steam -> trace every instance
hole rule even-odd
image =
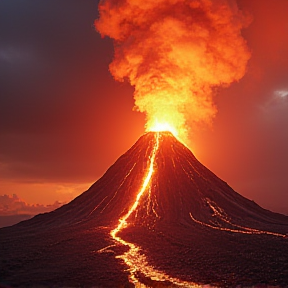
[[[99,5],[100,18],[95,22],[97,29],[103,37],[108,36],[114,39],[115,53],[114,59],[110,66],[110,71],[116,80],[121,81],[127,79],[135,88],[134,96],[136,110],[146,113],[147,119],[146,129],[150,131],[157,122],[171,124],[180,133],[180,137],[185,138],[188,123],[210,123],[217,111],[213,101],[213,91],[215,87],[229,84],[240,79],[244,76],[250,54],[245,41],[241,35],[241,29],[249,24],[250,20],[238,8],[234,0],[156,0],[102,0]]]

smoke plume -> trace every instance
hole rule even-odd
[[[217,111],[213,101],[213,90],[218,86],[224,86],[240,79],[244,76],[250,54],[245,41],[241,35],[241,29],[249,25],[250,19],[239,10],[235,0],[156,0],[102,0],[99,5],[100,18],[94,24],[103,37],[108,36],[114,40],[115,52],[114,60],[110,65],[110,70],[115,79],[121,81],[127,79],[135,88],[135,106],[137,110],[146,114],[147,118],[146,130],[151,130],[157,122],[168,123],[178,131],[180,138],[186,137],[187,129],[187,124],[206,122],[210,123]]]

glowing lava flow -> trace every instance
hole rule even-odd
[[[141,198],[148,187],[152,177],[154,171],[156,155],[159,147],[159,142],[160,134],[158,131],[155,135],[155,142],[154,147],[151,154],[149,168],[146,176],[144,179],[143,184],[136,198],[134,203],[127,213],[123,217],[119,219],[119,223],[117,227],[110,232],[110,234],[114,240],[121,244],[129,247],[129,250],[122,255],[116,257],[123,260],[129,268],[130,276],[130,281],[137,287],[146,287],[145,285],[140,283],[137,278],[135,274],[139,273],[155,281],[167,281],[175,285],[183,287],[202,287],[194,283],[179,280],[179,279],[171,277],[164,273],[155,269],[155,268],[148,264],[145,255],[140,253],[141,248],[132,243],[130,243],[117,236],[118,233],[127,227],[128,224],[127,221],[129,217],[137,208],[139,204]]]
[[[221,220],[227,224],[231,225],[230,226],[238,228],[239,229],[233,229],[209,224],[198,220],[193,217],[192,213],[189,213],[189,214],[191,218],[194,222],[207,227],[218,230],[232,232],[232,233],[253,234],[264,234],[273,236],[286,238],[287,236],[282,234],[273,232],[255,229],[238,225],[230,221],[226,215],[226,214],[223,209],[222,209],[216,205],[216,203],[213,204],[209,199],[206,199],[206,203],[209,205],[213,212],[213,216],[217,217]]]
[[[139,203],[139,201],[146,189],[151,179],[154,169],[155,156],[159,146],[159,133],[156,133],[156,143],[153,149],[149,167],[147,176],[146,176],[141,189],[139,193],[138,193],[135,201],[133,205],[129,210],[126,215],[125,215],[119,220],[119,224],[118,225],[115,229],[111,231],[111,236],[116,240],[122,243],[123,244],[122,242],[118,240],[116,234],[121,230],[127,226],[127,222],[126,221],[129,217],[136,209]]]

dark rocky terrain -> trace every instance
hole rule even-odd
[[[33,215],[23,214],[19,214],[21,215],[15,214],[17,215],[1,215],[0,218],[0,228],[14,225],[22,221],[29,219],[33,217]]]
[[[0,286],[11,287],[134,287],[128,280],[129,272],[123,261],[114,257],[123,254],[128,248],[115,242],[109,232],[116,227],[119,219],[125,215],[134,202],[142,184],[156,140],[156,135],[160,135],[152,178],[136,210],[129,216],[127,228],[118,233],[121,238],[141,247],[141,253],[145,255],[149,264],[171,276],[182,280],[222,287],[251,287],[257,285],[288,287],[288,217],[264,209],[240,195],[199,162],[189,150],[168,132],[154,133],[150,132],[144,135],[123,155],[111,166],[103,176],[85,192],[69,203],[52,212],[39,215],[13,226],[0,229]],[[139,272],[137,277],[149,287],[168,287],[169,282],[160,283],[147,278]],[[97,252],[108,245],[114,245],[103,253]]]

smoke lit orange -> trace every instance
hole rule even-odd
[[[167,125],[183,140],[187,139],[188,126],[202,122],[210,122],[216,114],[216,109],[212,97],[213,87],[227,85],[242,78],[245,73],[247,62],[250,56],[245,40],[241,37],[241,29],[247,25],[249,21],[238,8],[235,1],[221,0],[217,1],[207,0],[161,0],[157,1],[151,0],[142,1],[136,0],[103,0],[99,6],[100,18],[96,22],[96,27],[102,36],[109,36],[115,40],[115,54],[114,59],[110,66],[110,71],[117,80],[122,81],[126,78],[135,88],[135,106],[137,110],[146,114],[147,118],[146,129],[150,131],[159,130],[156,126],[162,123],[167,131]]]

